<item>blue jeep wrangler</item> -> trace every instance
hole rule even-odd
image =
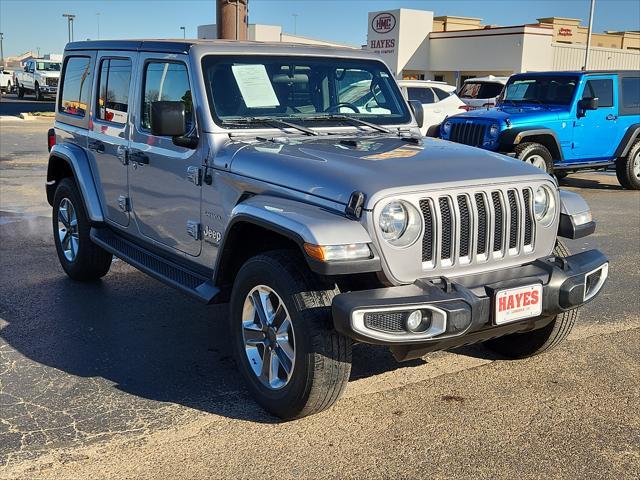
[[[606,169],[615,165],[618,179],[622,186],[629,189],[640,189],[640,72],[636,71],[542,72],[517,74],[510,77],[497,108],[466,112],[446,119],[439,130],[441,138],[515,156],[561,178],[572,172],[584,169]]]

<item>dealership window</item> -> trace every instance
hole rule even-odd
[[[435,103],[435,99],[433,91],[429,88],[424,88],[409,87],[407,90],[409,100],[416,100],[423,104],[428,104]]]
[[[59,111],[63,113],[80,117],[84,117],[87,110],[87,104],[89,91],[91,83],[90,72],[90,57],[68,57],[64,67],[62,90],[60,94],[59,107]]]
[[[444,75],[434,75],[434,81],[443,82],[444,80]]]
[[[99,91],[96,108],[96,117],[100,120],[123,124],[127,122],[128,114],[128,98],[131,75],[131,61],[128,59],[102,59],[99,77]]]
[[[148,62],[145,68],[143,108],[141,122],[142,129],[150,130],[151,126],[150,121],[151,103],[158,101],[183,101],[185,105],[186,122],[187,131],[191,130],[194,124],[192,97],[190,87],[187,68],[185,64],[178,62]]]
[[[610,79],[593,79],[586,82],[582,98],[599,98],[598,105],[600,107],[613,107],[613,81]]]

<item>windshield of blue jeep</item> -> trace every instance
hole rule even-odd
[[[519,76],[510,80],[505,89],[503,103],[535,103],[565,105],[569,105],[572,101],[573,95],[578,81],[578,77],[566,76],[537,76],[525,77]]]
[[[372,60],[283,56],[206,56],[202,62],[209,103],[216,122],[232,128],[252,128],[257,123],[266,119],[285,120],[308,126],[322,126],[321,122],[334,121],[342,116],[375,124],[401,124],[410,122],[411,116],[404,100],[390,73],[382,63]]]

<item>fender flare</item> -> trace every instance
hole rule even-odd
[[[625,157],[636,139],[640,136],[640,123],[636,123],[630,125],[627,129],[616,150],[614,154],[614,158],[620,158]]]
[[[560,142],[555,132],[551,129],[543,127],[517,127],[502,131],[499,137],[499,151],[512,151],[515,146],[524,142],[527,137],[540,136],[550,137],[550,141],[547,147],[551,146],[550,151],[554,160],[564,160],[564,159]]]
[[[54,174],[52,167],[56,161],[64,161],[72,171],[74,179],[80,191],[87,214],[92,223],[100,223],[104,222],[104,216],[98,193],[86,153],[78,146],[71,144],[65,143],[63,144],[57,144],[52,147],[49,157],[46,188],[48,201],[52,205],[55,192],[59,179]],[[51,161],[55,158],[60,160]]]
[[[242,223],[249,223],[269,230],[294,242],[299,248],[312,271],[324,275],[334,275],[373,272],[381,271],[381,262],[371,238],[362,224],[335,212],[316,206],[289,199],[265,195],[255,195],[236,205],[233,209],[218,252],[214,277],[214,283],[218,285],[222,262],[227,255],[228,241],[234,237],[234,228]],[[316,245],[328,245],[362,243],[368,243],[372,251],[372,258],[352,261],[343,261],[332,263],[322,262],[307,255],[303,247],[304,243],[310,243]]]

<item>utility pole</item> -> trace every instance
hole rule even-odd
[[[4,60],[3,41],[3,35],[4,35],[1,31],[0,34],[0,63],[3,67],[4,65]]]
[[[96,13],[97,23],[97,38],[99,41],[100,37],[100,12]]]
[[[217,38],[221,39],[236,40],[246,40],[248,27],[248,0],[216,0],[216,16]]]
[[[588,25],[587,40],[583,70],[587,70],[589,66],[589,59],[591,40],[592,27],[593,23],[593,19],[595,4],[595,0],[591,0],[590,5],[589,23]]]
[[[75,16],[76,15],[70,14],[66,14],[66,13],[62,15],[63,17],[67,18],[68,24],[68,39],[69,43],[73,41],[73,23]]]
[[[182,30],[183,35],[183,39],[186,39],[186,31],[185,26],[181,26],[180,29],[181,30]]]
[[[297,19],[298,15],[299,14],[295,13],[293,14],[292,14],[294,21],[294,35],[298,34],[297,33]]]

